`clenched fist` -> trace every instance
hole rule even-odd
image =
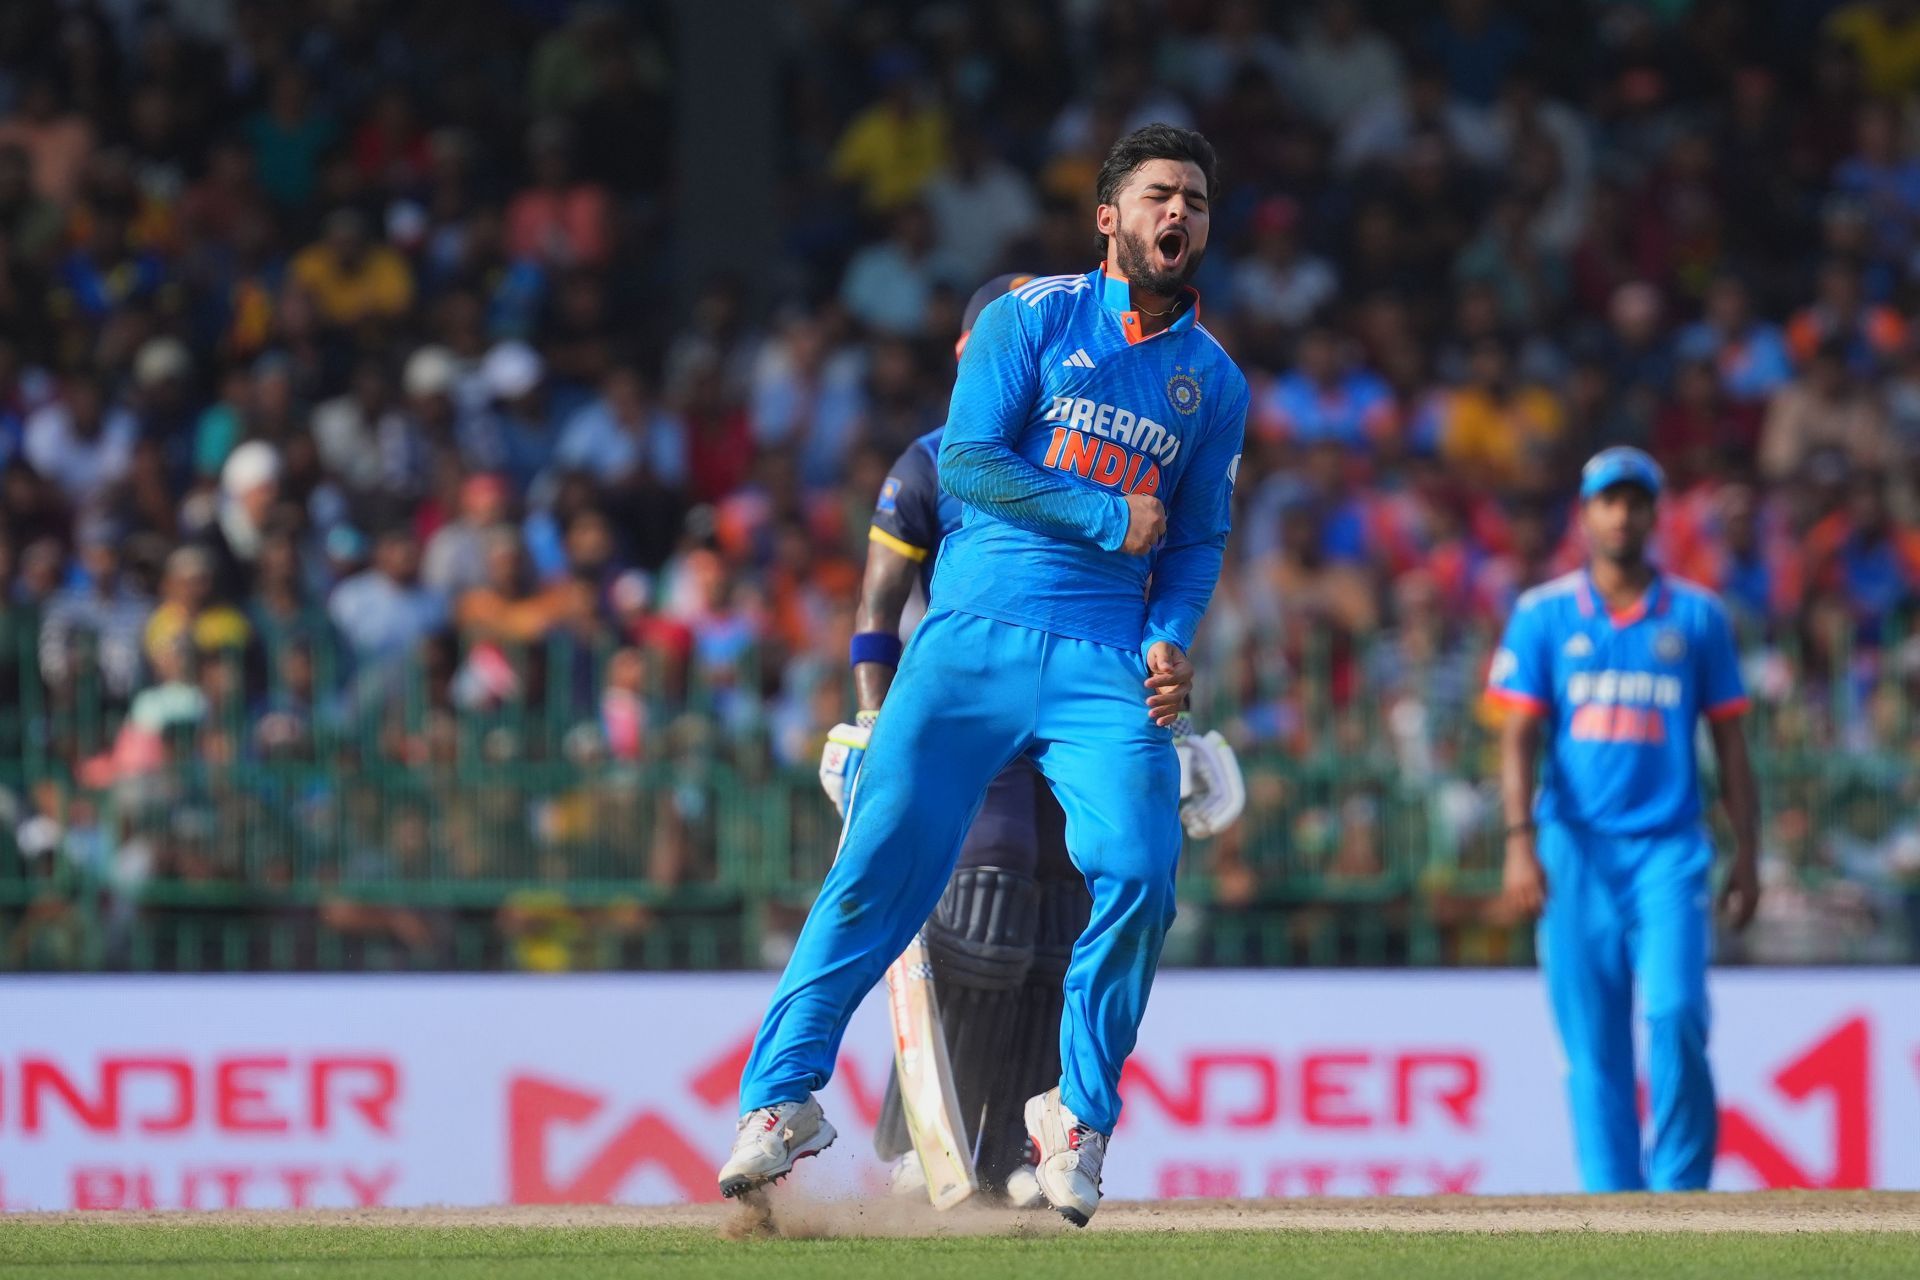
[[[1142,556],[1150,553],[1165,536],[1165,508],[1157,498],[1132,492],[1125,497],[1129,521],[1127,533],[1120,549],[1125,555]]]

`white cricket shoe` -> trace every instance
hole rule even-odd
[[[1046,1201],[1063,1217],[1075,1225],[1084,1228],[1099,1205],[1101,1176],[1108,1136],[1079,1121],[1061,1101],[1057,1087],[1027,1100],[1024,1111],[1025,1123],[1038,1155],[1035,1175]]]
[[[925,1198],[928,1194],[926,1177],[922,1163],[916,1152],[910,1151],[894,1159],[889,1168],[889,1188],[892,1195],[905,1198]]]
[[[803,1102],[786,1102],[750,1111],[738,1120],[736,1138],[729,1158],[719,1171],[718,1180],[723,1196],[734,1197],[784,1177],[799,1159],[818,1154],[834,1142],[838,1133],[825,1119],[819,1103],[810,1096]]]

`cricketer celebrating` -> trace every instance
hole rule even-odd
[[[1567,1064],[1569,1096],[1581,1181],[1588,1192],[1703,1189],[1708,1184],[1716,1146],[1717,1112],[1707,1052],[1711,845],[1703,824],[1694,734],[1700,716],[1709,722],[1736,849],[1721,903],[1735,928],[1745,928],[1757,907],[1757,791],[1739,718],[1747,705],[1728,617],[1711,592],[1657,571],[1645,556],[1663,478],[1655,461],[1635,448],[1610,448],[1590,459],[1582,473],[1580,516],[1590,549],[1589,566],[1523,595],[1490,671],[1491,695],[1510,709],[1499,746],[1507,831],[1504,889],[1512,905],[1538,916],[1541,961]],[[1632,1022],[1636,982],[1648,1028],[1652,1141],[1643,1163]],[[1547,739],[1545,767],[1535,772],[1543,730]]]
[[[1152,124],[1116,142],[1098,176],[1096,227],[1111,249],[1108,262],[1083,276],[1041,277],[987,306],[975,326],[959,369],[939,458],[940,485],[965,505],[962,527],[945,540],[936,569],[934,606],[908,644],[849,802],[841,849],[802,931],[744,1070],[735,1146],[719,1177],[722,1193],[739,1194],[781,1175],[835,1137],[811,1094],[828,1080],[845,1027],[859,1002],[936,906],[989,781],[1017,757],[1032,759],[1065,811],[1068,852],[1092,894],[1091,918],[1074,947],[1064,981],[1060,1084],[1026,1103],[1042,1194],[1067,1219],[1083,1225],[1097,1208],[1103,1154],[1120,1110],[1117,1082],[1139,1027],[1174,906],[1174,872],[1181,841],[1172,728],[1194,674],[1185,654],[1220,571],[1248,399],[1246,379],[1197,320],[1197,296],[1185,286],[1206,247],[1216,162],[1210,144],[1194,131]]]
[[[1038,1182],[1026,1168],[1025,1100],[1059,1080],[1064,975],[1073,945],[1087,922],[1091,901],[1084,880],[1068,856],[1064,814],[1033,762],[1021,756],[994,778],[962,844],[957,867],[924,930],[956,1098],[983,1187],[1024,1208],[1039,1197]],[[899,625],[917,582],[932,600],[930,577],[940,546],[962,524],[963,506],[938,485],[941,427],[919,438],[894,461],[879,496],[871,526],[866,567],[850,657],[859,709],[854,723],[834,726],[822,755],[820,777],[826,794],[843,813],[846,791],[857,775],[900,659]],[[1232,749],[1218,733],[1195,735],[1183,714],[1174,727],[1181,782],[1179,814],[1184,831],[1199,839],[1219,834],[1237,821],[1245,802],[1244,781]],[[898,1072],[893,1074],[875,1137],[876,1152],[892,1164],[896,1192],[926,1194],[926,1179],[903,1113]],[[975,292],[965,312],[955,354],[961,355],[985,306],[1035,277],[1002,275]]]

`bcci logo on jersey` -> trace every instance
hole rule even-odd
[[[1179,366],[1175,366],[1173,375],[1169,378],[1166,388],[1169,401],[1176,412],[1189,417],[1199,409],[1202,398],[1202,391],[1198,380]]]

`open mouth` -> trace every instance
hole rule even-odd
[[[1170,229],[1162,233],[1155,242],[1156,253],[1159,259],[1159,265],[1164,269],[1172,269],[1178,266],[1184,257],[1188,243],[1186,233],[1176,229]]]

